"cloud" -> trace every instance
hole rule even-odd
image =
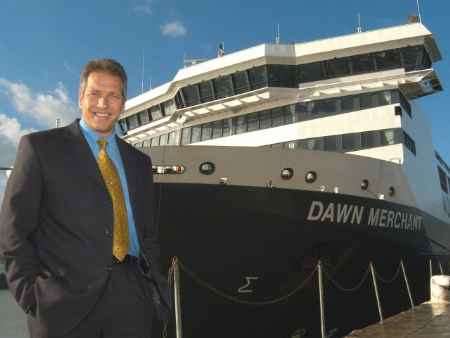
[[[9,167],[13,165],[14,160],[16,152],[17,145],[20,137],[24,135],[34,131],[33,129],[29,129],[23,128],[19,121],[15,118],[9,117],[4,114],[0,114],[0,154],[2,154],[0,162],[0,167]],[[0,202],[3,198],[4,190],[6,186],[6,175],[4,171],[0,171]]]
[[[153,0],[141,0],[140,2],[133,7],[133,11],[139,14],[147,15],[151,15],[152,14],[152,10]]]
[[[161,28],[162,35],[172,37],[174,38],[184,36],[187,34],[187,29],[182,22],[178,21],[175,21],[164,24]]]
[[[20,137],[26,134],[30,133],[34,131],[33,129],[24,129],[16,118],[11,118],[4,114],[0,114],[0,142],[2,142],[6,145],[17,146],[18,141]],[[0,149],[0,153],[5,154],[1,151]]]
[[[53,127],[57,118],[61,119],[62,123],[66,124],[72,121],[79,114],[76,105],[70,99],[68,95],[67,90],[62,83],[58,83],[55,89],[48,92],[35,92],[26,85],[22,83],[13,82],[0,77],[0,88],[3,88],[5,94],[17,112],[32,119],[39,125],[43,127]]]

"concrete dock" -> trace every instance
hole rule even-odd
[[[346,337],[351,338],[397,338],[401,337],[416,338],[437,338],[450,337],[450,303],[433,303],[427,302],[415,307],[413,311],[406,311],[386,319],[381,323],[374,324],[363,329],[355,330]]]

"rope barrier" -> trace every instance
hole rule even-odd
[[[328,280],[339,290],[343,292],[354,292],[360,289],[368,277],[368,276],[370,272],[369,268],[367,268],[361,280],[357,283],[355,287],[349,288],[344,287],[338,282],[332,278],[328,272],[329,271],[323,270]]]
[[[380,274],[374,269],[375,274],[379,280],[386,284],[389,284],[395,281],[398,277],[400,273],[401,269],[401,265],[399,264],[397,268],[397,270],[394,275],[391,279],[386,279],[382,278]]]
[[[312,278],[317,271],[317,265],[316,267],[305,280],[304,280],[295,288],[287,294],[283,296],[276,298],[272,300],[264,301],[249,301],[240,299],[234,296],[228,294],[222,291],[208,283],[196,275],[193,271],[188,268],[178,259],[178,263],[181,269],[187,274],[196,282],[200,285],[204,287],[212,292],[217,295],[232,302],[245,305],[260,306],[271,305],[282,302],[291,297],[296,293],[302,289]]]

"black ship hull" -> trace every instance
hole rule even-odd
[[[340,336],[357,327],[378,321],[378,313],[371,278],[367,274],[369,261],[373,263],[377,272],[387,283],[379,282],[384,315],[388,316],[410,307],[403,277],[399,272],[399,262],[403,258],[416,305],[428,297],[429,258],[433,256],[435,273],[440,262],[444,264],[449,254],[449,243],[441,242],[448,234],[431,238],[430,233],[438,233],[449,226],[416,209],[384,201],[340,194],[272,188],[199,184],[157,183],[157,220],[159,224],[164,269],[169,269],[171,257],[178,257],[181,263],[181,294],[183,333],[184,337],[317,337],[320,332],[319,298],[316,268],[319,258],[323,263],[325,274],[325,291],[326,327]],[[167,332],[169,337],[175,337],[173,317]],[[342,290],[354,287],[366,275],[366,279],[357,290]]]

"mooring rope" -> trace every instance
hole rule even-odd
[[[327,270],[323,269],[324,273],[329,281],[339,290],[345,292],[354,292],[360,289],[365,282],[370,272],[370,268],[367,268],[362,278],[354,287],[348,288],[342,286],[341,284],[331,277]]]
[[[271,300],[263,301],[249,301],[240,299],[237,297],[228,294],[220,290],[209,283],[200,278],[197,274],[187,267],[178,259],[178,263],[181,269],[188,275],[197,283],[217,295],[232,302],[245,305],[259,306],[263,306],[270,305],[282,302],[286,300],[291,297],[303,288],[311,279],[317,271],[317,265],[315,268],[300,284],[291,291],[285,295],[276,298]]]

